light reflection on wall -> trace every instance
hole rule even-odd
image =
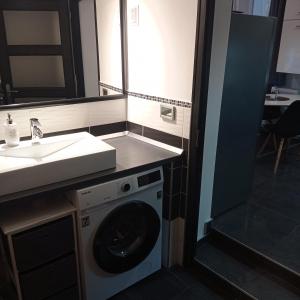
[[[197,5],[197,0],[189,0],[185,1],[179,0],[128,0],[128,26],[129,80],[129,90],[134,92],[187,101],[191,101],[194,55],[196,23]],[[138,5],[139,9],[139,20],[138,24],[134,24],[130,21],[132,12]]]

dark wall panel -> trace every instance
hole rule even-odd
[[[219,215],[240,203],[247,201],[250,194],[254,170],[255,153],[256,145],[256,136],[261,119],[272,56],[272,52],[277,19],[239,14],[233,14],[231,24],[223,93],[219,129],[213,197],[212,217]]]

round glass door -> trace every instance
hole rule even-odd
[[[114,209],[104,220],[99,227],[95,236],[93,248],[95,260],[100,268],[109,273],[119,273],[127,271],[135,267],[149,255],[155,245],[160,233],[160,220],[158,215],[154,209],[149,205],[140,201],[133,201],[120,206]]]

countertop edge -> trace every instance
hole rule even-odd
[[[69,190],[73,188],[79,188],[87,186],[101,183],[127,176],[144,171],[148,169],[154,168],[173,161],[181,156],[180,154],[174,154],[174,157],[169,158],[134,167],[123,170],[118,171],[114,173],[103,174],[103,171],[96,173],[80,177],[74,178],[69,180],[51,184],[19,192],[2,196],[0,196],[0,204],[9,201],[15,200],[32,196],[40,194],[45,192],[56,191],[63,191]]]

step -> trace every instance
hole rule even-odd
[[[298,224],[286,218],[278,213],[252,204],[248,204],[237,208],[216,219],[211,225],[210,232],[214,239],[219,242],[222,246],[248,257],[257,264],[262,265],[269,270],[269,272],[274,273],[292,283],[297,287],[300,286],[300,244],[298,232],[299,228]]]
[[[281,278],[271,273],[266,269],[258,265],[253,264],[252,260],[245,257],[236,257],[233,253],[225,251],[217,245],[214,244],[213,238],[210,238],[198,245],[197,252],[195,259],[202,268],[203,271],[207,272],[208,276],[212,274],[237,291],[239,296],[235,297],[235,299],[239,299],[286,300],[293,300],[300,299],[300,290]]]

